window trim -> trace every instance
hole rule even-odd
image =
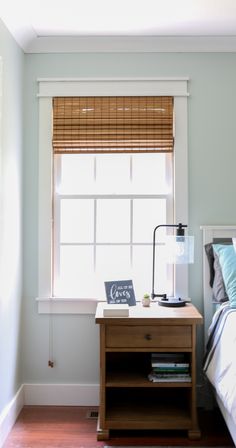
[[[187,134],[187,84],[188,78],[126,78],[116,79],[102,78],[98,79],[94,78],[77,78],[75,79],[39,79],[39,162],[38,205],[39,203],[38,242],[38,313],[66,313],[93,314],[96,309],[97,301],[85,299],[54,298],[51,291],[52,279],[52,252],[51,248],[52,234],[52,212],[51,208],[53,191],[52,178],[52,169],[53,157],[51,145],[52,137],[52,96],[65,96],[78,95],[82,96],[123,95],[170,95],[174,97],[174,107],[175,115],[174,119],[175,131],[174,174],[174,191],[175,199],[174,222],[188,223],[188,167]],[[176,293],[188,298],[188,267],[184,265],[176,265],[175,285]]]

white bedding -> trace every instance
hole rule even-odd
[[[212,331],[212,345],[206,358],[204,370],[209,380],[214,387],[225,407],[232,417],[232,419],[236,425],[236,309],[229,308],[229,305],[225,304],[216,313],[214,317],[213,323],[210,328],[210,334]]]

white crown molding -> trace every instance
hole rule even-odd
[[[2,20],[6,19],[7,27],[19,45],[25,53],[95,53],[99,52],[106,53],[119,53],[117,52],[125,53],[180,52],[236,52],[236,36],[152,36],[59,36],[55,36],[41,37],[36,34],[33,28],[26,23],[19,24],[11,18],[2,16]]]
[[[4,4],[1,11],[1,15],[0,20],[2,20],[5,25],[16,41],[19,46],[27,53],[27,47],[33,42],[37,39],[37,35],[35,31],[31,25],[27,21],[27,19],[23,19],[19,22],[17,15],[11,14],[5,4],[5,9],[4,11]]]
[[[140,35],[120,36],[116,35],[104,36],[100,35],[76,36],[42,36],[38,35],[26,16],[22,16],[20,21],[17,14],[13,14],[7,3],[1,7],[1,19],[25,53],[75,53],[79,52],[83,53],[100,52],[122,52],[126,53],[131,52],[227,52],[236,52],[236,32],[233,36],[229,34],[213,35],[208,34],[204,35],[197,34],[189,35],[185,33],[176,35]]]
[[[27,43],[25,38],[21,40],[23,49],[27,53],[95,53],[99,52],[106,53],[112,52],[113,53],[127,53],[176,52],[236,52],[236,36],[216,36],[212,37],[208,36],[158,36],[148,36],[144,37],[140,36],[126,36],[94,37],[90,36],[86,37],[32,37],[32,33]]]

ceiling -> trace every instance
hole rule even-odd
[[[20,0],[2,0],[0,8],[0,17],[21,47],[25,52],[76,51],[97,51],[101,50],[112,51],[130,51],[132,46],[134,51],[171,51],[171,46],[174,47],[185,44],[185,52],[190,50],[197,51],[208,51],[208,45],[212,46],[212,51],[236,51],[236,0],[115,0]]]

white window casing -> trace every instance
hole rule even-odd
[[[74,313],[89,314],[95,312],[97,300],[81,299],[62,297],[58,298],[52,297],[52,278],[53,274],[52,263],[52,201],[53,187],[52,176],[53,172],[52,167],[53,160],[52,145],[52,97],[57,96],[96,96],[111,95],[116,96],[133,95],[137,96],[148,95],[166,95],[174,97],[174,115],[175,136],[174,159],[174,223],[181,222],[188,225],[188,185],[187,130],[187,78],[175,79],[170,78],[162,79],[97,79],[39,79],[39,167],[38,202],[39,206],[38,257],[38,309],[40,313]],[[188,267],[184,265],[176,265],[175,292],[183,297],[188,297]]]

